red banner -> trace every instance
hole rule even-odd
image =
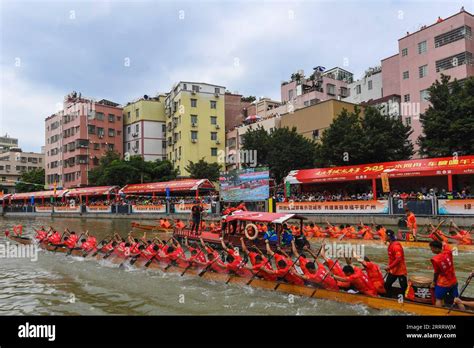
[[[278,213],[318,214],[388,214],[389,210],[389,204],[388,200],[361,200],[357,201],[348,201],[326,202],[293,202],[277,203],[276,208]]]

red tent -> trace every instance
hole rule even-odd
[[[205,179],[183,179],[185,180],[180,180],[164,182],[149,183],[137,184],[133,184],[127,185],[120,190],[121,193],[128,194],[153,193],[165,193],[167,188],[169,188],[170,192],[179,192],[194,191],[204,189],[208,189],[212,190],[216,188],[209,180]]]
[[[56,194],[54,194],[54,190],[48,190],[50,191],[29,192],[21,193],[17,193],[13,194],[10,198],[12,200],[20,200],[31,199],[31,197],[34,197],[34,199],[38,199],[54,197],[63,197],[63,195],[69,190],[56,190]]]
[[[427,176],[463,174],[474,174],[474,156],[463,156],[456,158],[450,157],[421,159],[393,162],[389,162],[337,167],[296,170],[289,173],[285,180],[291,184],[319,183],[328,182],[363,180],[375,179],[380,178],[381,173],[387,173],[389,178],[404,177]]]
[[[66,195],[68,197],[90,196],[103,196],[115,193],[118,189],[118,186],[101,186],[97,187],[88,187],[69,189]]]

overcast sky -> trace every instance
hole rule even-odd
[[[360,77],[366,68],[380,64],[380,60],[398,52],[397,40],[408,31],[416,31],[420,26],[433,24],[438,16],[446,17],[458,12],[461,6],[473,13],[473,0],[386,1],[382,0],[340,1],[137,1],[18,1],[0,0],[0,44],[0,106],[0,135],[7,133],[20,139],[20,146],[26,151],[39,151],[44,142],[44,119],[60,108],[64,96],[73,90],[79,91],[85,96],[108,99],[122,104],[145,94],[151,95],[169,90],[176,81],[183,80],[214,83],[246,95],[267,96],[280,101],[280,83],[298,69],[303,69],[308,75],[314,66],[321,65],[329,68],[340,66]]]

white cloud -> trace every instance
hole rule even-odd
[[[0,134],[8,133],[10,136],[19,138],[19,144],[24,151],[30,151],[39,152],[44,143],[44,118],[59,110],[62,105],[63,98],[65,93],[62,91],[54,90],[48,86],[32,83],[22,76],[21,67],[15,68],[11,68],[3,66],[0,81],[0,104],[1,108],[0,117]]]

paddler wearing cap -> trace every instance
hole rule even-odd
[[[388,253],[388,265],[385,269],[387,272],[387,277],[384,286],[387,294],[390,295],[392,292],[392,286],[394,282],[398,279],[401,288],[404,294],[407,287],[407,272],[405,260],[403,247],[401,243],[396,240],[395,233],[393,230],[386,230],[386,237],[385,241],[389,243],[387,251]]]

